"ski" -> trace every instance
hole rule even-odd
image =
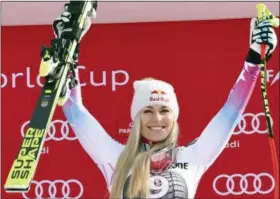
[[[29,190],[31,182],[35,174],[43,147],[45,138],[55,111],[63,86],[66,82],[67,76],[73,64],[73,56],[81,37],[82,28],[84,27],[85,20],[97,2],[95,1],[70,1],[69,5],[73,5],[80,10],[76,11],[78,15],[75,25],[72,37],[67,38],[65,46],[63,50],[63,64],[61,64],[56,75],[56,78],[46,78],[34,111],[33,112],[29,125],[24,136],[23,141],[18,154],[13,163],[10,170],[4,187],[7,192],[26,192]],[[40,65],[40,67],[49,67],[51,55],[52,52],[47,48],[44,48]]]

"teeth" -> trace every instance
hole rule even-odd
[[[150,127],[150,129],[155,130],[161,130],[163,128],[161,127]]]

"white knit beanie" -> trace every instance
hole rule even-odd
[[[161,105],[169,107],[173,112],[175,116],[175,120],[177,120],[179,115],[179,109],[176,94],[175,94],[173,86],[166,82],[158,80],[150,79],[147,79],[143,80],[139,80],[134,82],[133,84],[134,90],[134,94],[131,106],[131,117],[133,122],[137,113],[143,108],[147,106],[156,105]]]

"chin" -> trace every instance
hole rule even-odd
[[[160,142],[166,139],[168,137],[166,136],[162,137],[159,138],[159,137],[147,139],[153,142]]]

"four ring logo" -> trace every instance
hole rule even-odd
[[[239,195],[243,194],[252,195],[257,193],[262,194],[267,194],[273,191],[275,184],[274,178],[269,174],[267,173],[253,174],[255,173],[249,173],[244,175],[240,174],[226,175],[228,174],[222,174],[216,177],[213,182],[213,188],[216,193],[223,196],[231,194],[234,195]]]
[[[78,138],[74,135],[72,136],[68,135],[70,134],[70,129],[71,129],[69,124],[68,121],[59,120],[55,120],[51,122],[50,127],[48,131],[46,136],[45,141],[53,140],[57,141],[68,140],[70,141],[75,140]],[[26,121],[21,127],[21,134],[23,137],[25,133],[30,122],[31,121]]]
[[[233,134],[237,135],[242,133],[247,134],[251,134],[255,133],[264,134],[268,133],[268,131],[265,124],[266,124],[265,115],[264,113],[259,113],[255,114],[251,113],[247,113],[243,114],[241,119],[237,126],[237,127],[233,133]],[[271,124],[273,127],[273,121],[271,117]],[[263,123],[263,129],[261,129],[261,123]]]
[[[83,186],[81,182],[75,179],[71,179],[66,181],[58,179],[54,181],[47,180],[37,181],[31,181],[30,190],[26,193],[22,193],[23,198],[27,199],[32,198],[80,198],[83,194],[84,191]]]

